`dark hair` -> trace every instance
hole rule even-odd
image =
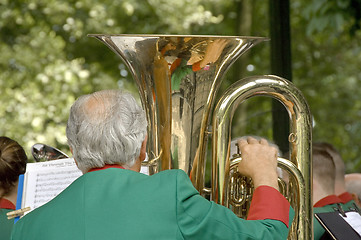
[[[0,187],[3,191],[2,195],[0,198],[8,194],[12,189],[15,185],[17,181],[20,174],[24,174],[26,169],[27,157],[25,152],[21,145],[20,145],[15,141],[5,136],[1,136],[0,139]]]

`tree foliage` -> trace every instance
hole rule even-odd
[[[300,8],[305,10],[299,15],[293,19],[298,28],[293,28],[293,71],[296,85],[303,91],[309,103],[314,119],[315,124],[313,134],[315,141],[325,141],[333,143],[341,153],[347,164],[347,172],[361,171],[360,147],[361,125],[360,118],[361,102],[359,86],[361,82],[361,76],[358,66],[361,60],[361,48],[359,44],[361,35],[359,28],[360,18],[354,12],[357,1],[340,0],[336,1],[314,1],[303,8],[299,3],[292,6],[294,11]],[[323,21],[328,22],[322,28],[316,26],[318,22],[321,26]],[[310,11],[314,15],[308,15]]]
[[[35,142],[42,142],[59,148],[67,153],[65,129],[70,106],[78,96],[98,90],[121,87],[136,93],[136,88],[125,66],[116,55],[95,39],[86,36],[92,33],[133,34],[138,33],[161,34],[196,34],[269,36],[268,2],[258,0],[250,1],[252,14],[250,32],[239,32],[241,6],[245,0],[224,1],[220,0],[150,0],[146,1],[134,0],[68,0],[64,1],[54,0],[0,0],[0,102],[0,135],[6,135],[19,141],[28,151]],[[357,87],[360,83],[361,76],[358,65],[361,60],[360,34],[360,0],[338,0],[334,1],[318,0],[309,1],[293,0],[291,4],[291,29],[293,72],[293,82],[301,89],[309,103],[315,120],[314,141],[329,141],[339,149],[347,163],[347,171],[361,171],[361,150],[359,146],[361,141],[361,105],[360,92]],[[271,101],[262,99],[249,100],[245,117],[234,121],[234,129],[246,121],[246,133],[271,137]],[[269,44],[265,42],[249,51],[242,75],[270,74]],[[226,76],[224,89],[238,78],[231,70]]]
[[[39,0],[35,1],[15,0],[2,0],[0,4],[0,38],[2,43],[0,47],[1,54],[0,63],[0,81],[1,93],[0,118],[1,124],[0,135],[6,135],[18,140],[28,151],[35,142],[46,143],[62,149],[68,153],[66,146],[65,127],[70,106],[78,96],[101,89],[116,88],[120,85],[131,91],[136,90],[124,66],[119,59],[104,46],[94,39],[87,37],[88,33],[111,33],[115,34],[128,33],[191,33],[193,29],[208,23],[217,23],[222,20],[222,15],[215,16],[202,5],[200,1],[187,1],[186,7],[182,6],[179,1],[171,1],[173,5],[167,5],[163,0],[137,1],[109,1],[87,0],[77,1]]]

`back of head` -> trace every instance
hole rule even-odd
[[[27,157],[25,152],[23,148],[15,141],[5,136],[1,136],[0,139],[0,189],[2,193],[0,197],[7,195],[17,183],[19,175],[24,174],[26,169]]]
[[[313,180],[318,182],[324,192],[328,195],[330,195],[334,194],[335,176],[335,164],[334,164],[332,156],[323,148],[321,148],[315,145],[313,145],[312,153],[313,163]]]
[[[93,168],[97,168],[102,167],[106,164],[117,164],[131,167],[139,155],[142,142],[145,138],[146,134],[147,123],[143,109],[138,105],[132,95],[118,90],[106,90],[79,97],[71,108],[66,131],[69,145],[73,151],[73,155],[77,162],[79,169],[84,173]]]
[[[335,167],[335,193],[338,195],[346,191],[345,186],[344,178],[345,172],[345,165],[341,155],[338,151],[332,144],[325,142],[317,142],[312,145],[315,147],[320,148],[326,150],[331,156],[333,160]]]

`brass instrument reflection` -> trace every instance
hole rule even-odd
[[[281,179],[279,181],[286,189],[281,189],[291,204],[295,211],[295,216],[289,236],[290,239],[312,239],[312,206],[311,189],[312,169],[311,148],[312,136],[311,115],[308,105],[301,92],[291,82],[279,77],[270,75],[268,76],[254,76],[245,78],[235,83],[228,88],[216,106],[215,113],[213,117],[213,137],[212,142],[213,146],[212,151],[213,158],[212,185],[212,195],[217,197],[215,201],[230,208],[241,217],[246,217],[249,202],[252,192],[252,182],[238,173],[237,169],[237,165],[241,158],[230,158],[229,154],[230,132],[231,123],[235,109],[243,102],[249,98],[262,95],[271,97],[281,102],[285,107],[288,112],[290,119],[290,134],[288,140],[290,144],[290,150],[291,154],[289,160],[278,158],[278,165],[290,175],[288,183]],[[286,190],[289,187],[293,189],[290,191]],[[237,187],[229,187],[234,184]]]
[[[231,65],[244,53],[255,45],[268,39],[256,37],[171,35],[116,35],[94,34],[89,36],[96,38],[105,44],[119,56],[128,67],[138,87],[140,98],[148,120],[148,153],[150,160],[144,164],[149,167],[150,174],[167,169],[176,168],[184,170],[190,177],[195,187],[203,196],[209,194],[212,200],[229,205],[224,200],[227,196],[226,191],[233,161],[229,158],[229,124],[233,108],[222,113],[225,119],[212,123],[213,129],[210,124],[212,116],[217,115],[219,109],[215,111],[215,99],[224,75]],[[296,151],[291,163],[302,172],[301,178],[304,174],[305,183],[301,189],[302,200],[296,200],[299,205],[300,213],[299,223],[301,234],[296,234],[298,239],[309,239],[312,234],[312,220],[308,223],[306,219],[311,218],[312,210],[308,200],[311,193],[309,179],[310,173],[307,155],[306,151],[310,150],[303,140],[304,136],[296,132],[290,138]],[[271,97],[279,98],[283,95],[287,95],[286,100],[293,104],[295,121],[298,127],[299,119],[307,125],[307,117],[303,118],[308,112],[303,110],[299,111],[298,106],[288,96],[294,94],[292,89],[287,89],[288,81],[279,81],[275,83],[271,81],[268,85],[261,84],[262,88],[257,88],[259,92],[267,94],[271,92]],[[257,76],[248,81],[243,79],[237,82],[239,84],[230,87],[223,96],[223,100],[234,98],[234,93],[240,92],[246,87],[251,87],[266,79],[273,79],[273,77]],[[204,187],[206,158],[211,157],[212,165],[212,189]],[[235,185],[229,188],[234,196],[238,196],[237,178],[235,178]],[[285,85],[286,89],[278,91],[269,91],[274,86],[278,87],[279,83]],[[208,141],[212,135],[212,156],[208,156]],[[217,105],[222,109],[227,103]],[[251,90],[252,94],[246,94],[246,98],[255,93]],[[296,95],[302,99],[301,95],[296,91]]]

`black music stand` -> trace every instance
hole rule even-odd
[[[316,218],[325,229],[326,230],[325,234],[321,238],[321,240],[327,240],[331,239],[340,240],[361,240],[360,235],[346,222],[342,216],[347,217],[345,212],[342,209],[340,205],[337,209],[336,207],[334,212],[318,213],[314,214]],[[353,212],[357,212],[361,215],[360,211],[356,208]]]

